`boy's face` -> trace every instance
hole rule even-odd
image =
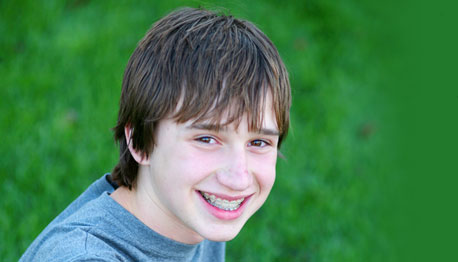
[[[245,116],[237,128],[232,124],[217,131],[205,123],[193,124],[189,122],[180,124],[168,119],[161,120],[156,133],[157,143],[149,157],[148,164],[141,167],[141,176],[138,185],[138,191],[143,192],[144,200],[150,202],[149,214],[157,226],[157,231],[173,239],[187,243],[199,241],[204,238],[216,241],[226,241],[235,237],[249,218],[260,208],[267,198],[275,180],[275,169],[277,156],[278,130],[269,101],[264,112],[264,123],[260,133],[249,132]]]

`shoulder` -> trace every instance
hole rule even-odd
[[[100,234],[100,232],[93,233],[94,229],[93,227],[86,225],[77,226],[75,225],[64,225],[60,226],[56,226],[43,237],[40,242],[36,243],[36,247],[31,246],[31,249],[26,252],[21,259],[21,261],[128,261],[118,252],[117,248],[110,243],[111,240],[106,238],[107,234]]]
[[[111,229],[116,220],[111,218],[110,201],[109,197],[105,188],[100,188],[100,182],[104,182],[103,177],[97,181],[62,213],[47,226],[45,230],[35,239],[23,255],[20,261],[73,261],[72,258],[84,258],[87,262],[86,256],[91,256],[97,261],[96,257],[105,258],[105,255],[100,256],[99,254],[108,251],[112,254],[117,254],[110,244],[115,241],[111,239],[116,236]],[[112,256],[111,261],[116,261]]]

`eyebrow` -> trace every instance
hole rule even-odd
[[[198,124],[192,124],[186,127],[188,129],[196,129],[203,130],[216,131],[220,131],[222,130],[223,132],[227,131],[227,127],[223,126],[223,127],[211,124],[202,124],[196,123]],[[271,136],[279,136],[280,134],[278,130],[267,128],[261,128],[261,129],[254,133]]]

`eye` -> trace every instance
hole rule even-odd
[[[203,137],[199,137],[195,139],[196,141],[207,144],[216,144],[217,142],[215,138],[208,136],[201,136]]]
[[[258,140],[254,140],[252,141],[247,145],[254,147],[263,148],[270,145],[270,143],[264,140],[256,139]]]

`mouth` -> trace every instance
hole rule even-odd
[[[208,203],[213,206],[220,209],[227,211],[234,211],[240,208],[240,207],[245,200],[245,196],[238,199],[233,199],[231,200],[227,199],[223,199],[212,194],[207,193],[205,192],[199,191],[199,192]]]
[[[234,220],[240,217],[246,211],[244,211],[247,207],[253,194],[235,197],[231,196],[200,191],[199,190],[194,191],[198,194],[206,210],[215,217],[220,220],[224,220],[228,221],[230,220]]]

